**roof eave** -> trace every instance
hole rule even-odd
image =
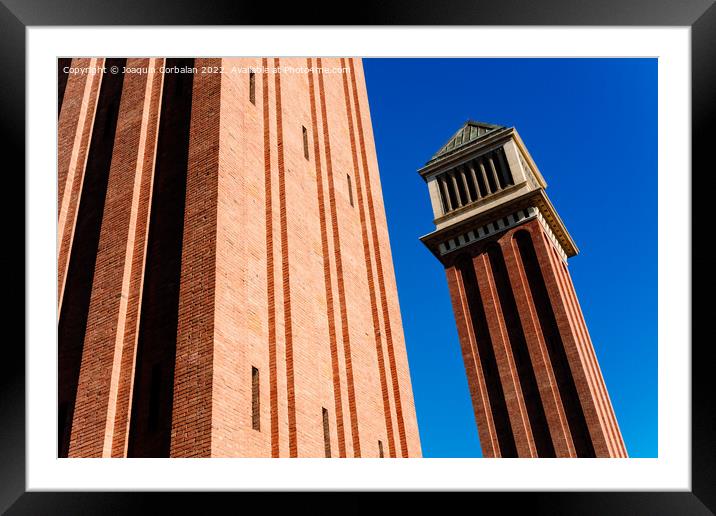
[[[459,159],[483,146],[491,145],[495,141],[505,136],[515,133],[514,127],[503,127],[497,130],[489,132],[481,137],[461,146],[455,148],[453,151],[435,159],[429,161],[417,171],[423,179],[426,179],[426,175],[435,169],[443,166],[453,160],[459,160]]]

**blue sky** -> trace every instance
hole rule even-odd
[[[416,172],[467,119],[515,126],[548,183],[547,193],[582,252],[568,263],[628,451],[631,457],[657,457],[657,61],[653,59],[363,59],[394,261],[424,457],[480,457],[481,452],[443,268],[417,238],[433,230],[432,215],[426,185]]]

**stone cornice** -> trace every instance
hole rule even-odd
[[[472,231],[500,220],[513,214],[518,211],[532,207],[536,207],[562,249],[566,257],[575,256],[579,251],[576,245],[543,189],[539,189],[528,193],[513,200],[508,203],[497,206],[493,209],[477,214],[473,217],[468,218],[453,225],[430,233],[419,238],[439,260],[444,255],[439,246],[453,239],[457,239]],[[501,232],[502,228],[493,234]]]

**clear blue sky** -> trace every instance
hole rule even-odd
[[[467,119],[516,127],[548,183],[547,193],[582,252],[568,263],[629,454],[633,457],[657,457],[657,60],[651,59],[364,59],[364,64],[383,189],[424,457],[480,457],[481,452],[444,272],[440,264],[417,238],[433,230],[431,210],[426,185],[416,172]]]

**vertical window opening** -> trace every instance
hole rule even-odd
[[[255,430],[260,431],[260,382],[259,371],[256,367],[252,367],[252,428]]]
[[[255,73],[254,71],[250,71],[249,76],[249,99],[251,103],[255,105],[256,101],[255,96]]]
[[[330,429],[329,424],[329,416],[327,408],[322,408],[323,433],[324,435],[324,449],[326,458],[330,458],[331,456]]]
[[[354,206],[352,183],[351,178],[349,174],[347,174],[347,181],[349,197],[349,201],[351,206]]]
[[[468,204],[468,198],[464,183],[460,171],[456,169],[457,170],[452,171],[456,181],[458,196],[459,194],[460,204],[462,206]]]
[[[510,185],[514,184],[504,150],[503,148],[498,148],[495,153],[497,159],[496,164],[498,167],[499,176],[501,185],[503,188]]]
[[[449,203],[453,209],[457,209],[460,205],[458,202],[457,193],[455,190],[455,187],[452,181],[452,177],[449,173],[445,175],[447,191],[449,196]]]
[[[470,201],[473,202],[478,199],[478,194],[476,189],[476,185],[473,179],[472,175],[470,171],[467,167],[462,168],[462,172],[465,182],[467,185],[469,196]]]
[[[379,456],[380,458],[384,458],[384,451],[383,444],[381,440],[378,440]]]
[[[440,198],[442,202],[443,209],[443,213],[447,213],[452,210],[452,207],[448,192],[446,180],[444,176],[439,176],[436,180],[439,186],[440,192]]]
[[[495,173],[493,173],[493,168],[495,165],[490,155],[488,155],[483,158],[482,163],[484,167],[488,184],[490,189],[491,193],[496,193],[500,188],[499,184],[495,181],[499,181],[498,180]]]
[[[475,161],[473,166],[475,171],[475,177],[477,181],[477,185],[480,195],[480,197],[484,197],[490,194],[490,191],[488,189],[486,181],[486,176],[484,173],[484,165],[481,160],[477,160],[479,161]]]
[[[309,160],[308,137],[308,135],[307,130],[304,125],[303,127],[302,125],[303,144],[304,156],[306,160]]]

